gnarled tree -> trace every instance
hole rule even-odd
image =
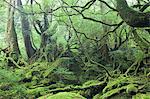
[[[118,10],[119,14],[124,21],[129,25],[132,27],[150,27],[150,13],[148,12],[144,12],[136,11],[129,7],[126,0],[116,0],[117,4],[116,9]]]

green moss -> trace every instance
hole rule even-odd
[[[46,91],[49,89],[45,87],[38,87],[33,89],[29,89],[25,92],[29,95],[36,95],[40,93],[40,94],[45,92],[46,94]]]
[[[126,93],[127,93],[131,94],[129,93],[133,92],[137,93],[138,92],[138,88],[136,86],[138,85],[134,84],[130,84],[127,86]]]
[[[69,92],[61,92],[53,95],[50,94],[50,95],[43,96],[37,99],[87,99],[82,96],[78,94]]]
[[[91,80],[86,82],[82,85],[85,86],[90,86],[95,85],[101,82],[97,80]]]
[[[131,98],[133,99],[150,99],[150,93],[145,94],[139,93],[137,94],[136,95]]]
[[[129,25],[133,27],[149,27],[150,23],[149,25],[149,13],[145,13],[137,11],[134,10],[129,7],[126,1],[127,0],[116,0],[117,4],[116,10],[117,9],[122,19]],[[126,17],[127,16],[129,17]]]
[[[120,92],[121,90],[126,89],[126,86],[124,86],[120,88],[113,89],[103,94],[100,98],[101,99],[105,99],[115,94]]]

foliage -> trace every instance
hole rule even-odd
[[[0,76],[0,94],[2,98],[9,98],[13,96],[15,97],[22,98],[20,97],[25,97],[25,95],[26,87],[24,85],[20,85],[19,82],[22,78],[20,77],[22,76],[15,74],[17,73],[10,71],[12,70],[2,69],[1,67],[0,71],[1,75]]]
[[[118,24],[120,21],[125,22],[118,16],[119,12],[115,10],[116,3],[112,0],[22,0],[24,12],[20,11],[17,6],[13,7],[8,0],[3,0],[0,4],[0,38],[1,42],[0,49],[0,98],[5,99],[13,98],[16,99],[33,99],[31,98],[48,99],[106,99],[149,99],[150,83],[150,51],[149,47],[150,43],[149,28],[133,28],[125,24]],[[15,8],[14,19],[14,26],[16,31],[17,37],[11,39],[10,41],[6,40],[4,35],[9,36],[12,32],[8,33],[7,22],[9,22],[8,15],[8,7],[10,7]],[[23,27],[21,27],[20,12],[28,16],[27,19],[29,21],[30,33],[27,33],[26,28],[24,32],[27,34],[22,34]],[[15,39],[19,40],[18,41],[20,53],[16,61],[12,56],[14,54],[11,47],[14,43],[11,45],[7,43]],[[26,53],[28,52],[25,40],[29,38],[30,36],[31,46],[36,52],[29,58]],[[138,10],[148,4],[149,5],[148,0],[138,0],[137,5],[130,4],[134,9]],[[16,67],[12,64],[9,66],[7,64],[15,62]]]

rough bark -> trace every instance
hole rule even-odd
[[[36,50],[33,48],[31,38],[31,31],[30,24],[28,18],[28,17],[24,12],[24,7],[23,9],[22,1],[21,0],[17,0],[17,4],[20,10],[23,11],[23,12],[20,12],[21,18],[22,29],[22,33],[24,38],[24,40],[26,51],[28,58],[30,58],[35,54]]]
[[[38,20],[36,20],[36,22],[33,22],[33,25],[36,31],[41,36],[41,44],[40,44],[40,48],[42,48],[43,49],[44,47],[46,47],[47,43],[49,42],[49,36],[47,32],[49,32],[47,31],[49,27],[48,18],[46,13],[44,13],[43,22],[44,22],[44,24],[41,23],[41,21]],[[36,25],[38,25],[38,28],[37,27]],[[39,29],[38,29],[39,28]]]
[[[8,57],[13,57],[16,61],[18,59],[20,52],[18,44],[18,41],[16,32],[14,22],[14,16],[15,10],[11,5],[10,7],[10,4],[14,6],[15,6],[15,0],[9,0],[9,4],[10,3],[8,6],[8,17],[7,26],[6,39],[8,43],[9,49],[11,51],[12,55]]]
[[[48,39],[49,38],[47,32],[48,26],[49,28],[48,18],[45,12],[44,15],[44,26],[45,27],[41,28],[41,41],[40,48],[46,47],[47,43],[49,42]]]
[[[117,9],[119,13],[119,14],[124,21],[129,25],[132,27],[149,27],[150,25],[150,13],[149,12],[145,12],[144,14],[144,12],[136,11],[129,7],[126,1],[127,0],[116,0],[117,2],[116,10]]]

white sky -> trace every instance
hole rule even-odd
[[[134,0],[126,0],[129,5],[132,4],[134,4],[138,1]]]

